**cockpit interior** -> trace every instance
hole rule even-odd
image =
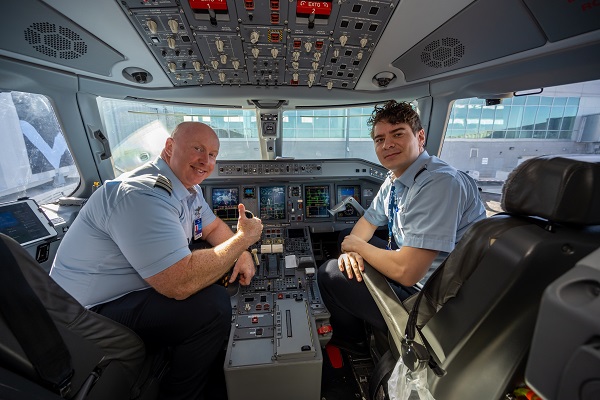
[[[0,399],[154,399],[169,355],[155,351],[123,326],[104,325],[48,277],[60,244],[92,194],[106,183],[159,157],[167,139],[179,122],[192,121],[208,124],[221,141],[214,171],[199,186],[212,212],[236,232],[240,205],[263,222],[262,238],[248,248],[257,270],[249,286],[222,280],[231,298],[231,329],[222,349],[222,386],[229,400],[290,399],[294,400],[405,399],[389,382],[393,369],[406,361],[407,332],[412,331],[428,357],[413,356],[421,363],[422,400],[508,399],[589,400],[600,398],[600,94],[600,1],[586,0],[21,0],[2,3],[5,18],[0,27],[0,240],[8,245],[0,256]],[[340,257],[339,233],[351,230],[372,204],[389,173],[376,156],[369,120],[375,107],[391,100],[408,103],[418,112],[425,134],[424,150],[469,175],[476,182],[488,218],[446,258],[444,270],[454,274],[435,289],[426,289],[418,304],[401,302],[389,290],[387,279],[373,268],[366,269],[365,281],[387,323],[387,335],[370,335],[370,357],[355,357],[328,347],[332,334],[330,315],[319,291],[316,274],[326,261]],[[49,385],[44,367],[66,354],[74,369],[65,385]],[[39,335],[47,343],[65,342],[63,355],[32,355],[27,346]],[[142,376],[132,390],[126,372],[136,370]],[[44,310],[27,316],[32,297]],[[383,225],[375,234],[387,239],[388,227]],[[93,341],[97,332],[108,333],[106,340]],[[436,311],[419,316],[427,306]]]

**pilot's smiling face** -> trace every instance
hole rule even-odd
[[[168,160],[166,160],[171,169],[186,188],[190,188],[195,185],[199,184],[213,172],[220,145],[217,136],[211,128],[203,124],[190,123],[177,131],[173,138],[168,138],[165,148]]]
[[[373,138],[376,154],[379,160],[384,167],[393,172],[397,178],[415,161],[423,149],[425,134],[423,128],[415,134],[409,124],[405,123],[392,124],[385,121],[381,121],[374,126],[373,133]]]

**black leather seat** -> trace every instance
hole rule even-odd
[[[549,284],[572,268],[577,262],[600,246],[600,156],[546,156],[525,161],[511,173],[503,188],[502,203],[506,212],[475,223],[424,288],[416,322],[439,359],[440,365],[447,373],[438,377],[428,368],[429,388],[436,400],[501,399],[507,391],[523,381],[526,358],[529,351],[542,293]],[[364,278],[386,320],[390,330],[389,341],[397,360],[408,319],[403,307],[409,311],[415,306],[415,296],[400,304],[378,272],[368,266]]]
[[[87,396],[82,397],[88,399],[128,399],[139,398],[150,399],[156,397],[156,382],[154,378],[154,367],[161,363],[147,355],[142,340],[131,330],[113,321],[84,308],[55,282],[25,250],[15,241],[6,235],[0,234],[0,238],[7,246],[17,265],[13,265],[5,259],[0,261],[1,268],[18,268],[54,323],[70,354],[72,368],[74,372],[71,381],[72,390],[68,398],[75,396],[92,373],[101,375]],[[4,315],[0,314],[0,393],[2,398],[41,398],[48,399],[57,398],[40,377],[23,348],[19,337],[15,337]],[[17,299],[22,293],[11,293]],[[38,332],[41,338],[45,332]],[[26,309],[16,311],[26,313]]]

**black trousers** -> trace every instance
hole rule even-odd
[[[168,298],[151,289],[133,292],[115,300],[93,307],[92,310],[127,326],[139,335],[145,343],[154,346],[171,347],[172,355],[169,371],[160,383],[160,399],[174,400],[211,399],[215,398],[214,394],[207,394],[207,378],[210,373],[213,380],[215,371],[223,375],[223,365],[213,365],[226,344],[231,322],[231,308],[230,297],[225,288],[218,285],[212,285],[182,301]]]
[[[349,280],[345,273],[339,270],[337,259],[330,259],[319,267],[317,280],[323,301],[331,315],[330,320],[333,330],[333,338],[344,342],[357,343],[366,341],[365,322],[374,328],[387,333],[387,326],[377,306],[364,282],[357,282],[355,278]],[[406,287],[390,280],[391,286],[401,300],[417,292],[414,287]],[[388,242],[375,236],[368,243],[381,248],[385,248]],[[339,241],[340,245],[345,236],[350,233],[350,228],[341,232]]]

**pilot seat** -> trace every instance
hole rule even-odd
[[[19,243],[4,234],[0,235],[0,398],[14,399],[21,398],[48,400],[61,398],[98,400],[105,399],[156,399],[158,391],[158,381],[165,367],[164,358],[160,353],[147,351],[141,339],[131,330],[103,316],[87,310],[58,285],[53,280]]]

